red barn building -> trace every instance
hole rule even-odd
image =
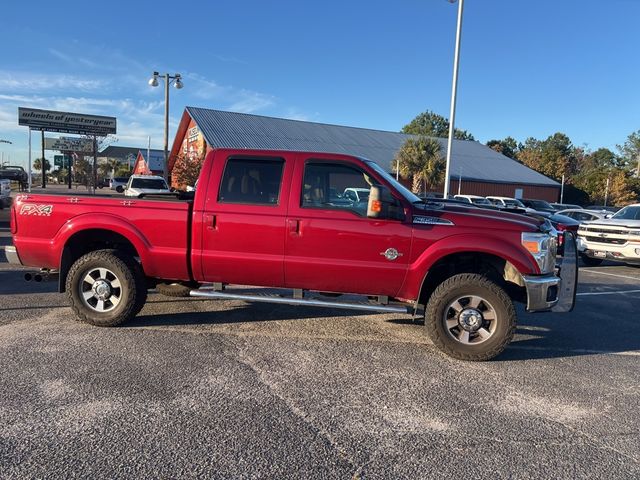
[[[213,148],[234,148],[308,151],[349,154],[373,160],[389,172],[394,171],[393,161],[396,153],[411,135],[401,133],[317,123],[191,107],[187,107],[182,116],[169,158],[169,171],[184,158],[201,159]],[[454,139],[450,174],[451,184],[450,191],[457,194],[460,181],[460,193],[464,194],[504,196],[543,199],[555,203],[559,196],[560,184],[512,159],[505,156],[478,142]],[[446,155],[447,139],[436,139],[440,142],[442,156]],[[174,180],[173,186],[179,187]]]

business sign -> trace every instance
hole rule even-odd
[[[93,150],[93,139],[68,137],[52,138],[47,137],[45,140],[45,150],[68,151],[91,153]]]
[[[22,126],[27,126],[33,130],[40,130],[53,132],[96,135],[116,134],[116,117],[111,117],[64,112],[18,107],[18,124]]]

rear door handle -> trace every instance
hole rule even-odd
[[[288,224],[288,227],[290,234],[295,235],[300,235],[300,220],[294,219],[289,219],[287,220]]]
[[[217,216],[213,214],[205,214],[205,222],[207,230],[217,230]]]

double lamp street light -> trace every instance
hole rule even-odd
[[[169,115],[169,86],[173,83],[176,89],[181,89],[183,86],[181,74],[177,73],[173,75],[168,74],[160,75],[158,71],[154,71],[152,76],[148,83],[153,87],[157,87],[159,83],[158,79],[163,77],[165,86],[165,118],[164,141],[164,157],[163,176],[166,181],[168,181],[168,137]]]

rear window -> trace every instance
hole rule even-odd
[[[217,200],[222,203],[231,203],[278,206],[284,163],[284,158],[232,157],[227,160]]]

